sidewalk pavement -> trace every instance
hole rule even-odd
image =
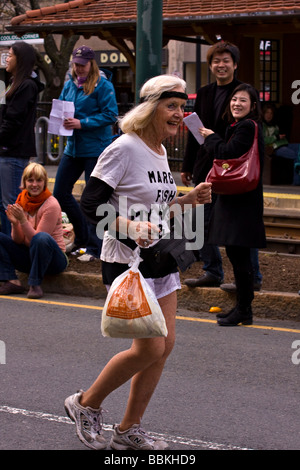
[[[47,293],[56,293],[70,296],[72,298],[79,295],[85,297],[92,297],[96,299],[105,299],[107,292],[103,284],[101,275],[89,274],[85,275],[74,272],[66,272],[56,276],[46,276],[42,285],[45,295],[45,299],[47,299]],[[255,297],[252,305],[254,316],[267,318],[298,321],[300,322],[300,297],[299,293],[271,292],[263,290],[259,292],[255,292]],[[231,294],[223,291],[219,288],[192,288],[182,285],[182,289],[178,293],[178,307],[191,310],[195,312],[208,313],[210,308],[214,306],[221,308],[223,312],[229,311],[234,305],[235,301],[235,294]],[[274,200],[275,208],[279,206],[283,208],[287,205],[297,209],[300,207],[300,187],[275,188],[264,188],[265,197],[268,207],[272,206],[272,200]],[[53,186],[57,166],[46,166],[50,181],[49,186],[51,191],[51,182]],[[79,197],[84,186],[84,178],[77,183],[75,190]],[[180,183],[181,185],[179,172],[173,175],[179,187]],[[25,287],[27,284],[27,276],[22,274],[20,278]],[[271,191],[269,194],[267,190]]]
[[[81,274],[74,272],[68,271],[55,276],[46,276],[42,284],[42,287],[45,294],[44,299],[47,300],[47,293],[55,293],[70,296],[70,302],[75,296],[87,297],[97,299],[105,299],[107,292],[102,280],[101,274]],[[296,293],[272,292],[262,290],[259,292],[255,292],[255,297],[252,305],[254,316],[267,318],[296,321],[300,321],[300,295]],[[194,312],[209,313],[210,307],[220,307],[223,313],[229,311],[235,304],[235,294],[225,292],[219,288],[192,288],[182,285],[182,289],[178,291],[178,307],[190,310]],[[27,288],[27,275],[20,273],[20,279],[23,285]]]

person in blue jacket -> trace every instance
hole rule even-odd
[[[87,182],[100,154],[112,141],[112,125],[117,121],[118,109],[113,85],[100,70],[95,60],[95,54],[93,50],[85,45],[75,49],[72,54],[72,67],[70,79],[66,82],[60,95],[59,99],[73,102],[75,109],[74,118],[65,119],[64,127],[69,130],[73,129],[73,134],[68,137],[65,149],[57,171],[53,194],[59,202],[63,211],[67,213],[68,217],[74,228],[75,236],[75,247],[86,246],[86,253],[78,258],[82,261],[89,261],[100,257],[102,241],[97,238],[95,227],[89,224],[82,213],[78,204],[72,193],[74,185],[81,175],[85,172],[85,181]]]

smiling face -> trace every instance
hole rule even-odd
[[[230,102],[230,110],[234,119],[238,121],[242,119],[249,114],[252,109],[251,99],[249,93],[246,91],[238,91],[232,98]]]
[[[215,53],[212,58],[210,66],[210,70],[215,77],[218,85],[225,85],[229,83],[233,80],[235,71],[237,67],[237,64],[235,64],[230,53],[225,52],[223,53]]]
[[[177,132],[179,126],[182,122],[184,115],[184,109],[186,104],[186,100],[177,97],[168,98],[159,100],[155,113],[155,115],[151,123],[151,125],[157,137],[161,142],[167,138],[171,136],[175,136]],[[179,92],[185,93],[185,89],[178,87],[171,90]]]
[[[25,182],[25,188],[28,192],[31,197],[36,197],[40,195],[44,190],[46,185],[44,178],[35,176],[34,174],[33,174],[29,176],[29,177]]]

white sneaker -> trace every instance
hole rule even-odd
[[[101,407],[97,410],[87,407],[80,406],[79,400],[83,392],[79,390],[79,392],[66,398],[65,403],[64,403],[66,412],[70,419],[75,422],[77,435],[83,444],[90,448],[95,450],[104,449],[107,447],[107,443],[102,434],[102,426],[103,422],[102,415],[102,409]]]
[[[114,432],[110,442],[111,447],[116,450],[127,450],[131,449],[140,450],[163,450],[168,448],[168,444],[161,440],[156,440],[148,435],[140,426],[138,423],[127,430],[123,432],[119,430],[119,426],[117,424],[114,428]]]

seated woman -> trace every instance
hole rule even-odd
[[[264,105],[262,112],[263,114],[263,126],[264,140],[266,148],[267,153],[271,155],[275,155],[281,157],[294,160],[294,170],[293,185],[300,185],[300,176],[296,166],[300,160],[300,143],[289,143],[286,137],[286,135],[281,133],[278,125],[275,119],[275,106],[270,103]]]
[[[0,288],[0,295],[6,295],[25,292],[14,270],[29,273],[28,282],[30,287],[27,298],[41,298],[43,294],[41,284],[45,274],[59,274],[67,267],[68,261],[65,251],[65,243],[63,237],[61,210],[60,206],[47,187],[48,179],[46,171],[42,165],[35,163],[30,163],[24,170],[21,183],[22,191],[17,198],[16,203],[8,206],[6,213],[8,218],[12,225],[12,238],[0,232],[0,280],[5,281]]]

